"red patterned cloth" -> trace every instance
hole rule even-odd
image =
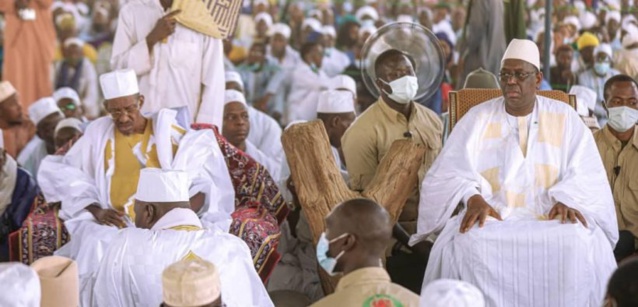
[[[281,195],[278,187],[265,168],[249,156],[229,143],[218,131],[215,126],[204,124],[195,124],[190,127],[195,130],[210,129],[214,131],[219,145],[226,161],[235,191],[236,210],[232,215],[233,221],[229,232],[239,237],[247,243],[250,249],[256,269],[265,284],[281,257],[277,250],[280,234],[279,226],[286,218],[289,212],[289,207]]]
[[[59,203],[47,204],[42,196],[37,196],[35,202],[35,208],[23,223],[21,228],[9,235],[10,261],[18,261],[28,265],[43,257],[50,256],[58,249],[69,241],[69,234],[64,226],[62,221],[58,217],[58,213],[60,209]]]

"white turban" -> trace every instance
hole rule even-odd
[[[370,6],[364,6],[360,8],[356,12],[355,16],[357,20],[362,21],[366,16],[371,18],[372,20],[376,21],[380,18],[376,9]]]
[[[104,97],[107,100],[123,97],[134,95],[139,93],[138,83],[136,73],[131,69],[125,69],[123,70],[118,70],[103,74],[100,77],[100,83]]]
[[[197,258],[193,260],[182,260],[168,266],[162,273],[162,284],[163,302],[171,306],[198,306],[207,305],[217,300],[221,294],[221,286],[220,282],[219,271],[214,264],[205,260]]]
[[[522,60],[531,64],[540,70],[540,56],[538,48],[536,44],[530,40],[522,39],[513,39],[506,50],[500,65],[503,65],[504,61],[508,59],[515,59]]]
[[[576,30],[576,31],[580,31],[581,27],[579,19],[575,16],[568,16],[564,18],[563,23],[566,24],[575,26]]]
[[[81,102],[79,96],[75,90],[69,87],[62,87],[54,92],[53,94],[53,98],[57,104],[61,99],[71,99],[76,105],[80,106]]]
[[[448,279],[440,279],[434,281],[427,285],[421,294],[420,306],[437,307],[484,307],[485,303],[483,295],[475,286],[463,281]]]
[[[629,24],[627,28],[627,34],[623,37],[622,44],[623,47],[626,48],[634,44],[638,43],[638,26],[637,26],[633,24]]]
[[[302,29],[304,29],[307,27],[311,27],[313,31],[317,32],[321,32],[322,28],[322,25],[320,21],[314,18],[305,18],[302,24]]]
[[[579,115],[584,116],[589,116],[589,111],[591,110],[593,111],[596,105],[597,93],[593,90],[584,86],[575,85],[570,88],[569,94],[572,94],[576,96],[577,106],[577,111]]]
[[[241,92],[234,90],[226,90],[225,93],[225,100],[224,104],[226,105],[233,102],[237,102],[241,103],[247,107],[247,103],[245,97]]]
[[[273,23],[273,20],[271,15],[265,12],[261,12],[255,16],[255,23],[257,23],[260,21],[264,21],[268,27],[271,27]]]
[[[289,26],[283,23],[275,23],[270,29],[270,36],[274,36],[275,34],[279,34],[283,36],[287,39],[289,39],[291,35],[291,30]]]
[[[330,114],[351,113],[355,113],[354,102],[354,98],[352,94],[345,91],[341,91],[329,90],[327,91],[323,91],[320,95],[317,109],[317,113]]]
[[[0,297],[0,306],[40,307],[41,299],[41,289],[39,279],[37,273],[30,267],[21,263],[14,262],[8,263],[0,263],[0,287],[2,294]]]
[[[608,24],[610,20],[615,20],[618,22],[622,21],[621,20],[621,13],[618,11],[608,11],[605,18],[605,22]]]
[[[594,49],[594,56],[595,56],[599,53],[604,53],[609,56],[610,59],[613,58],[613,53],[611,45],[604,43],[602,44],[601,44]]]
[[[36,126],[44,119],[48,116],[52,114],[57,113],[63,116],[63,114],[58,107],[55,101],[52,97],[46,97],[41,99],[40,99],[30,106],[28,110],[30,119]]]
[[[631,15],[625,15],[622,19],[621,23],[621,27],[622,29],[627,31],[628,30],[630,25],[636,25],[638,22],[638,21],[635,16]]]
[[[57,136],[60,130],[66,128],[72,128],[80,132],[83,132],[82,125],[83,124],[79,119],[75,118],[65,118],[57,124],[56,128],[55,126],[54,136],[58,137]]]
[[[189,202],[189,193],[190,181],[187,173],[180,171],[164,170],[157,168],[143,168],[140,173],[137,190],[134,198],[139,201],[156,203],[177,202]]]
[[[596,15],[594,13],[590,12],[584,12],[580,17],[580,22],[583,29],[590,29],[596,26],[598,19]]]
[[[243,89],[244,88],[243,81],[240,74],[238,72],[234,71],[226,71],[225,74],[225,81],[226,83],[233,82],[240,84],[238,85]]]
[[[85,42],[84,41],[76,37],[71,37],[73,38],[69,38],[64,41],[63,46],[65,48],[67,48],[73,45],[78,46],[76,47],[83,48],[85,44]]]

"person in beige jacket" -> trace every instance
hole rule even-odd
[[[638,119],[638,82],[626,75],[618,75],[609,79],[604,86],[604,95],[605,99],[604,106],[608,113],[609,120],[602,130],[595,133],[594,137],[602,159],[613,194],[620,235],[614,251],[615,257],[619,261],[631,255],[635,252],[638,241],[638,178],[636,174],[638,170],[638,129],[635,124]]]

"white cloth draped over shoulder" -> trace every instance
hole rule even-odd
[[[616,267],[613,251],[618,235],[613,199],[601,160],[591,134],[575,111],[565,103],[537,96],[535,110],[527,119],[528,132],[526,154],[521,150],[518,127],[512,125],[512,120],[522,120],[506,114],[503,97],[486,102],[471,109],[459,122],[450,135],[443,150],[422,183],[417,233],[411,237],[411,245],[423,240],[428,236],[441,232],[433,246],[425,276],[424,286],[438,278],[460,279],[474,284],[485,294],[487,306],[601,306],[608,278]],[[450,218],[457,205],[475,194],[480,194],[502,216],[503,222],[489,217],[482,229],[476,225],[465,235],[458,231],[465,209],[457,216]],[[587,229],[581,224],[561,224],[556,220],[548,221],[546,217],[553,206],[559,202],[580,211],[588,221]]]
[[[214,263],[219,270],[223,303],[230,307],[258,306],[263,307],[273,306],[264,286],[256,272],[247,245],[240,239],[230,234],[216,230],[205,229],[188,231],[170,229],[184,225],[199,226],[197,218],[190,210],[177,208],[170,211],[155,224],[151,230],[137,229],[125,229],[113,240],[97,273],[95,280],[93,306],[98,307],[118,307],[159,306],[162,302],[162,271],[173,263],[186,258],[198,257]]]
[[[91,204],[98,204],[104,209],[112,208],[110,200],[110,185],[114,170],[114,157],[109,161],[105,161],[105,149],[108,143],[114,146],[114,125],[111,117],[103,117],[91,123],[84,134],[65,156],[47,156],[40,167],[38,182],[45,198],[49,202],[62,202],[60,216],[73,239],[55,254],[77,260],[79,271],[82,303],[90,299],[91,290],[87,288],[91,278],[112,238],[119,232],[117,228],[97,224],[92,214],[84,209]],[[153,115],[153,132],[146,151],[155,145],[159,161],[163,169],[181,170],[187,172],[191,181],[189,192],[190,197],[200,192],[206,195],[206,201],[200,212],[202,223],[208,228],[215,228],[227,232],[232,221],[230,214],[234,211],[234,190],[226,164],[213,132],[208,130],[182,132],[176,121],[176,111],[165,109]],[[145,157],[138,146],[133,150],[136,156],[144,165]],[[178,144],[178,150],[173,158],[172,144]],[[134,227],[133,222],[127,219],[128,227]]]
[[[157,21],[166,14],[158,0],[141,0],[130,2],[120,10],[117,30],[114,38],[111,65],[113,69],[131,68],[136,71],[139,81],[140,93],[146,97],[142,111],[149,114],[157,112],[163,108],[182,108],[187,107],[191,117],[188,122],[208,123],[221,127],[224,107],[223,96],[216,94],[225,91],[223,44],[221,40],[210,37],[177,24],[175,32],[168,37],[166,41],[156,43],[150,52],[145,39],[155,26]]]

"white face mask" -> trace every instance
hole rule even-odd
[[[609,113],[609,118],[608,123],[612,128],[618,132],[624,132],[629,130],[633,128],[638,120],[638,110],[629,107],[624,106],[620,107],[615,107],[607,109]]]
[[[413,100],[417,94],[418,88],[418,81],[417,77],[407,75],[388,83],[386,81],[379,79],[384,83],[390,86],[392,90],[391,95],[384,90],[382,91],[387,94],[389,98],[398,103],[402,104],[406,104]]]

